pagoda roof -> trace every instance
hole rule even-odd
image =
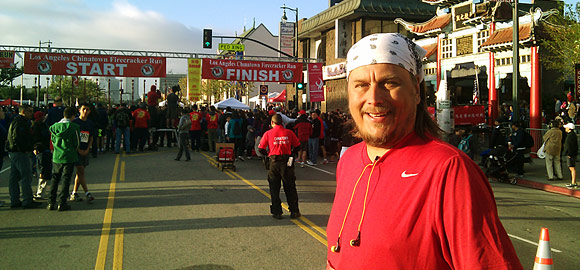
[[[465,2],[467,2],[464,0],[422,0],[422,2],[432,5],[439,5],[450,6],[458,3]]]
[[[397,18],[394,22],[401,24],[407,28],[411,32],[420,35],[426,35],[441,32],[443,28],[449,25],[451,21],[451,14],[444,14],[439,16],[436,16],[425,22],[421,23],[415,23],[407,22],[401,18]]]
[[[502,29],[497,30],[480,46],[484,50],[493,51],[497,50],[510,49],[513,45],[513,27],[509,27]],[[526,23],[528,24],[519,25],[519,43],[522,44],[526,43],[532,40],[532,30],[533,26],[532,23]]]
[[[354,19],[362,17],[394,19],[404,14],[406,20],[417,20],[421,21],[433,16],[436,12],[436,7],[423,3],[419,0],[391,0],[387,1],[383,0],[345,0],[301,22],[299,29],[299,38],[309,37],[316,33],[328,30],[334,27],[335,20],[340,19]]]

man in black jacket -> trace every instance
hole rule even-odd
[[[16,116],[9,127],[8,136],[8,146],[9,156],[11,163],[11,169],[9,179],[9,189],[11,204],[11,208],[23,207],[24,208],[37,208],[42,203],[33,201],[33,192],[31,187],[32,175],[31,154],[33,150],[33,144],[31,130],[31,125],[30,121],[33,116],[33,109],[27,105],[22,105],[19,109],[19,115]],[[22,190],[22,202],[20,199],[20,190]]]
[[[520,122],[514,121],[511,126],[512,128],[512,132],[510,150],[514,151],[515,155],[514,162],[516,172],[519,177],[523,177],[524,169],[524,153],[525,149],[524,134],[524,130],[522,130]]]
[[[570,170],[571,174],[571,183],[566,185],[567,188],[572,189],[578,187],[576,183],[576,175],[575,164],[578,152],[578,145],[576,133],[574,131],[575,125],[572,123],[567,123],[564,127],[567,134],[564,145],[563,155],[566,156],[568,166]]]

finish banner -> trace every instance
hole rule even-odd
[[[188,100],[193,101],[197,101],[201,99],[201,60],[192,58],[188,60],[188,72],[187,77],[188,85],[187,94]]]
[[[325,100],[324,95],[324,87],[323,74],[322,67],[323,69],[322,63],[308,63],[308,86],[310,98],[310,102],[319,102]]]
[[[272,82],[290,83],[301,81],[302,67],[302,63],[281,62],[259,61],[232,60],[220,59],[203,59],[202,70],[202,78],[216,80],[241,81]]]
[[[73,54],[51,53],[25,53],[24,74],[53,75],[82,76],[99,76],[122,77],[166,77],[166,59],[162,57],[130,56],[96,55]]]
[[[15,55],[14,51],[0,51],[0,68],[10,68],[14,67],[14,63]]]

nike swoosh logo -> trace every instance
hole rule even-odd
[[[401,177],[406,178],[415,176],[419,175],[417,174],[419,173],[407,174],[405,170],[401,175]]]

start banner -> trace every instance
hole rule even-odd
[[[234,60],[220,59],[209,59],[205,58],[202,63],[202,79],[237,81],[275,82],[288,83],[297,82],[301,81],[302,71],[302,63],[259,61]]]
[[[0,51],[0,68],[10,68],[14,67],[14,63],[15,55],[14,51]]]
[[[134,56],[93,55],[52,53],[25,53],[24,74],[83,76],[99,76],[122,77],[166,77],[166,59],[162,57]]]

